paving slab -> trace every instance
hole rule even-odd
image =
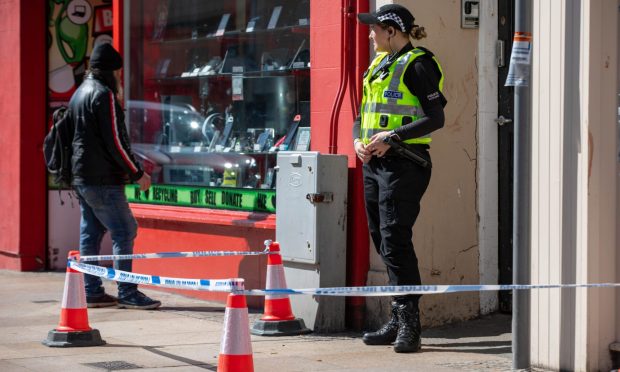
[[[99,347],[71,348],[49,348],[40,343],[58,323],[65,275],[53,272],[23,273],[0,270],[0,280],[4,281],[0,289],[0,371],[49,371],[53,372],[130,370],[143,371],[216,371],[225,309],[223,305],[147,288],[142,290],[147,294],[162,301],[163,305],[159,310],[145,311],[110,308],[89,309],[88,314],[91,327],[98,329],[107,344]],[[510,315],[495,314],[490,316],[462,323],[423,331],[423,347],[420,353],[396,354],[390,346],[367,346],[362,343],[360,333],[314,334],[290,337],[264,337],[251,335],[255,371],[295,372],[312,371],[334,372],[339,371],[511,371],[511,354]],[[106,291],[112,294],[116,293],[115,283],[105,281]],[[260,317],[259,313],[253,312],[249,315],[251,323]]]

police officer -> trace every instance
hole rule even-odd
[[[431,51],[420,47],[413,47],[409,38],[417,40],[427,37],[424,28],[415,24],[413,15],[404,7],[396,4],[381,6],[376,12],[358,14],[359,22],[370,25],[370,38],[373,42],[376,56],[365,73],[363,80],[363,96],[360,115],[354,123],[353,134],[355,152],[363,163],[363,175],[366,209],[370,233],[376,249],[386,266],[390,285],[421,285],[417,259],[412,242],[412,229],[419,212],[421,199],[429,183],[431,174],[429,148],[431,141],[430,133],[444,126],[444,107],[447,102],[442,92],[444,77],[441,66]],[[363,341],[369,345],[387,345],[394,343],[395,352],[417,352],[421,345],[420,335],[421,331],[418,306],[419,295],[395,296],[392,301],[391,320],[377,331],[364,334]],[[387,144],[386,137],[399,143],[428,162],[426,166],[401,156]]]

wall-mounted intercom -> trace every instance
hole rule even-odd
[[[462,5],[461,14],[461,28],[479,28],[479,13],[480,15],[479,6],[479,1],[469,0],[461,0]]]

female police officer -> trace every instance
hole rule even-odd
[[[359,22],[370,25],[370,36],[377,54],[363,77],[363,97],[360,117],[354,123],[353,133],[355,152],[363,163],[363,174],[366,209],[370,233],[375,246],[387,268],[390,285],[421,285],[421,280],[416,256],[412,242],[412,229],[420,209],[420,201],[428,185],[431,176],[429,146],[431,142],[430,133],[444,125],[444,107],[447,102],[442,93],[443,81],[443,72],[437,60],[431,52],[421,47],[413,48],[409,37],[418,40],[426,36],[425,29],[414,24],[414,16],[405,8],[396,4],[384,5],[373,13],[358,13]],[[377,331],[364,334],[363,341],[370,345],[388,345],[394,342],[394,351],[399,352],[417,352],[421,345],[419,312],[418,307],[419,295],[395,296],[392,302],[391,320]],[[428,162],[426,166],[400,155],[388,143],[388,137]]]

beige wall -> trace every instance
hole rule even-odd
[[[620,221],[620,152],[618,152],[618,161],[616,165],[616,221]],[[617,61],[616,65],[617,73],[616,80],[617,78],[617,94],[619,104],[620,106],[620,46],[617,52]],[[615,311],[615,337],[616,341],[620,341],[620,311]],[[620,252],[620,229],[616,228],[616,252]],[[615,309],[620,309],[620,296],[616,295]],[[620,110],[619,108],[617,117],[618,125],[618,136],[620,136]],[[620,18],[617,25],[617,39],[620,43]],[[615,281],[616,283],[620,282],[620,270],[616,270],[616,274]],[[620,254],[616,253],[616,267],[620,267]],[[620,10],[620,0],[617,0],[619,8]],[[620,147],[620,144],[617,144],[617,148]]]
[[[591,160],[592,165],[588,182],[584,187],[587,192],[588,213],[587,240],[587,279],[589,283],[606,282],[614,282],[617,276],[615,262],[617,251],[615,234],[618,224],[615,207],[616,178],[612,176],[616,170],[617,148],[617,108],[618,40],[615,31],[618,26],[618,2],[614,0],[584,0],[584,14],[586,21],[584,42],[588,45],[584,55],[584,83],[589,85],[583,104],[587,110],[583,118],[588,130]],[[587,350],[587,360],[578,360],[585,370],[609,370],[611,366],[608,345],[615,340],[615,323],[619,309],[614,309],[616,290],[606,289],[587,291],[587,310],[578,321],[583,321],[587,334],[580,346]]]
[[[497,284],[499,279],[499,223],[498,219],[499,207],[499,175],[498,142],[499,126],[496,120],[498,116],[498,91],[500,82],[498,80],[498,65],[496,45],[498,38],[498,5],[497,0],[480,2],[480,16],[478,50],[478,123],[477,139],[478,149],[477,157],[478,169],[477,173],[479,257],[480,284]],[[480,292],[480,314],[486,314],[496,311],[499,307],[498,292]]]
[[[612,176],[616,169],[617,45],[618,0],[584,0],[571,2],[553,1],[534,2],[533,27],[532,125],[533,130],[532,167],[532,283],[589,283],[612,282],[616,280],[616,177]],[[532,290],[531,357],[533,365],[554,369],[581,371],[609,370],[611,366],[608,345],[615,340],[615,289],[580,289],[575,290]]]
[[[477,187],[476,183],[477,151],[476,145],[478,72],[477,67],[478,30],[460,29],[460,0],[409,0],[394,2],[405,6],[410,9],[416,18],[416,23],[425,27],[429,37],[416,44],[427,47],[434,52],[442,64],[446,77],[444,90],[448,101],[445,127],[433,135],[433,143],[431,153],[433,160],[433,173],[431,183],[422,203],[422,209],[414,230],[414,242],[424,284],[479,284],[478,264],[479,260],[476,200]],[[423,326],[435,325],[473,317],[479,314],[479,293],[463,293],[459,294],[424,296],[421,304]],[[371,270],[369,274],[369,285],[380,285],[388,282],[384,266],[371,246]],[[375,325],[381,321],[380,317],[386,313],[385,298],[382,306],[378,304],[381,300],[371,298],[368,302],[368,319],[370,325]],[[376,1],[380,6],[388,1]],[[375,8],[371,1],[371,9]]]

